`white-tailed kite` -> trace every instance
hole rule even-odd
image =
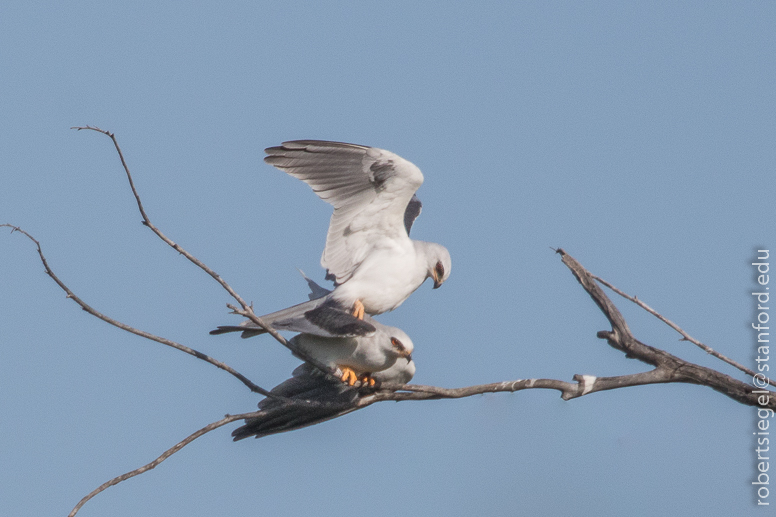
[[[341,416],[366,406],[365,399],[375,396],[372,389],[347,386],[322,373],[307,362],[294,369],[293,376],[271,390],[271,393],[286,398],[282,399],[268,397],[259,402],[260,416],[246,420],[245,424],[232,432],[235,441],[252,436],[258,438],[277,433],[299,429]],[[411,380],[415,372],[415,364],[411,361],[397,361],[391,368],[375,374],[377,381],[405,384]]]
[[[296,314],[283,320],[270,314],[261,319],[275,329],[301,332],[290,340],[290,344],[324,365],[341,371],[341,380],[353,386],[357,379],[374,385],[374,374],[390,368],[397,362],[410,362],[414,345],[408,335],[398,328],[381,324],[366,314],[363,320],[358,320],[351,315],[345,315],[351,320],[370,327],[371,331],[365,335],[347,336],[324,336],[305,332],[310,325],[308,318]],[[237,326],[221,326],[209,333],[213,335],[239,331],[244,339],[267,332],[248,320]],[[311,291],[311,302],[320,302],[325,303],[330,292],[305,276]],[[295,308],[293,307],[276,313],[285,316]]]
[[[450,275],[452,261],[446,248],[438,244],[409,239],[412,224],[421,211],[421,203],[414,194],[423,182],[423,174],[414,164],[387,150],[346,143],[306,140],[285,142],[280,146],[267,148],[266,162],[308,184],[319,197],[334,206],[321,263],[327,271],[327,278],[335,281],[335,288],[325,303],[313,307],[319,311],[311,315],[311,325],[318,326],[324,323],[322,335],[337,334],[339,329],[325,327],[331,311],[350,312],[360,320],[364,313],[375,315],[395,309],[430,276],[434,282],[434,288],[438,288]],[[337,313],[333,320],[342,325],[343,319]]]
[[[369,316],[365,316],[364,322],[370,324],[374,330],[367,335],[346,337],[326,337],[302,332],[293,337],[289,342],[294,348],[298,348],[317,361],[333,369],[339,369],[342,373],[341,380],[351,385],[357,380],[372,382],[375,373],[388,369],[396,362],[410,362],[414,346],[408,335],[398,328],[381,324]],[[223,326],[209,333],[220,334],[228,332],[241,331],[244,338],[258,335],[266,331],[251,323],[238,326]],[[295,330],[293,327],[286,330]]]

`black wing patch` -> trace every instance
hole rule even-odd
[[[263,334],[267,332],[266,330],[257,326],[253,325],[254,326],[220,326],[216,329],[209,332],[210,335],[218,335],[226,333],[235,332],[242,332],[241,337],[244,338],[248,338]]]
[[[375,332],[376,328],[371,324],[366,321],[357,318],[334,302],[328,302],[304,313],[305,319],[314,325],[328,332],[334,336],[364,336]]]
[[[370,167],[371,174],[370,181],[377,192],[381,191],[384,187],[385,182],[393,176],[395,175],[394,163],[390,160],[385,161],[375,161]]]
[[[404,219],[404,223],[408,236],[415,219],[420,215],[422,208],[422,204],[420,200],[414,193],[405,210]]]

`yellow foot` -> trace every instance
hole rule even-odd
[[[342,376],[341,378],[342,382],[346,383],[351,386],[353,386],[358,378],[354,371],[350,367],[341,366],[339,367],[342,372]]]
[[[363,321],[365,311],[363,303],[359,300],[356,300],[353,306],[353,308],[352,315],[358,319]]]
[[[359,379],[362,383],[363,386],[368,386],[373,387],[376,383],[375,379],[370,376],[372,375],[368,373],[364,373]]]

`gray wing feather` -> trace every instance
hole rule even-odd
[[[311,301],[300,304],[269,314],[259,317],[266,323],[277,330],[285,330],[309,333],[325,337],[348,337],[366,335],[375,331],[375,323],[371,318],[367,318],[365,322],[356,319],[348,312],[335,306],[329,306],[317,311],[315,310],[327,304],[324,298],[332,292],[321,286],[306,276],[303,271],[299,270],[311,291],[308,295]],[[257,326],[249,319],[236,326],[221,326],[209,332],[212,336],[232,332],[242,332],[241,337],[248,338],[267,333],[264,329]],[[306,313],[313,311],[312,317]]]
[[[409,236],[411,228],[415,220],[420,214],[422,210],[422,204],[420,200],[417,195],[413,195],[408,204],[404,214],[404,223],[406,231]]]
[[[348,311],[326,297],[314,299],[270,314],[260,316],[260,319],[276,330],[282,330],[305,333],[325,337],[349,337],[370,335],[376,331],[374,325],[367,319],[361,320],[355,317]],[[220,326],[209,332],[212,335],[241,331],[241,338],[248,338],[267,333],[264,329],[257,326],[250,320],[246,320],[238,326]]]
[[[293,376],[271,390],[273,394],[286,398],[286,400],[267,397],[259,403],[262,416],[246,420],[244,425],[234,430],[232,434],[234,442],[252,436],[258,438],[269,435],[299,429],[341,416],[357,409],[355,403],[359,396],[359,389],[351,387],[338,380],[322,374],[312,365],[305,363],[294,371]]]
[[[277,325],[281,322],[293,326],[293,321],[302,320],[305,312],[316,308],[325,302],[324,298],[319,298],[298,304],[276,312],[260,316],[263,321],[277,330],[281,328]],[[248,338],[266,333],[266,330],[258,327],[250,320],[246,320],[238,326],[219,326],[217,329],[210,331],[211,336],[230,332],[242,331],[241,337]],[[283,328],[283,330],[295,330],[292,328]]]
[[[415,165],[389,151],[353,144],[310,140],[286,141],[280,146],[267,148],[266,162],[307,183],[320,198],[333,205],[334,209],[321,262],[338,284],[347,281],[368,253],[374,234],[396,238],[408,238],[405,226],[405,213],[412,197],[423,181],[423,175]]]

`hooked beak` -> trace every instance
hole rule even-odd
[[[438,288],[442,285],[442,281],[441,280],[438,276],[436,272],[436,270],[435,269],[432,273],[432,277],[434,281],[434,284],[433,289],[437,289]]]
[[[412,355],[410,354],[409,353],[406,357],[408,365],[411,361],[412,363]]]

